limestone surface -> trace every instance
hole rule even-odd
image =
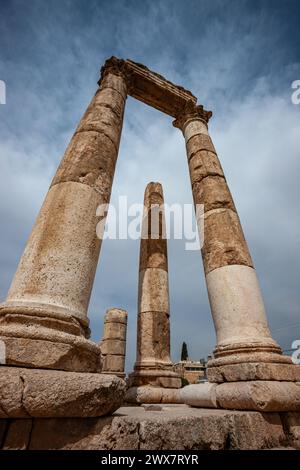
[[[300,413],[263,413],[252,411],[241,411],[198,409],[180,405],[166,406],[156,406],[154,411],[143,407],[124,407],[117,410],[112,416],[96,418],[72,418],[13,420],[8,423],[8,427],[4,441],[3,448],[12,449],[25,448],[33,450],[49,449],[74,450],[229,450],[239,449],[244,450],[282,448],[299,448]]]
[[[227,382],[265,380],[269,381],[273,380],[282,381],[300,382],[300,365],[273,363],[255,362],[253,363],[246,363],[230,364],[217,367],[209,367],[207,371],[207,376],[210,382],[218,383]]]
[[[181,394],[182,402],[189,405],[202,408],[203,407],[242,410],[254,410],[268,412],[300,411],[300,388],[297,382],[264,381],[266,380],[257,381],[253,381],[217,383],[211,383],[188,385],[181,390]]]
[[[104,329],[103,338],[100,345],[103,363],[102,369],[102,373],[115,374],[121,377],[125,376],[124,372],[126,349],[127,318],[128,314],[125,310],[114,308],[107,310],[104,321]]]
[[[137,331],[137,356],[134,371],[129,377],[129,386],[134,388],[150,385],[156,388],[180,388],[182,379],[172,370],[172,364],[170,356],[170,327],[168,273],[167,252],[167,244],[165,234],[165,223],[163,191],[161,184],[152,182],[147,185],[144,197],[144,211],[142,225],[142,235],[140,245],[139,282]],[[153,394],[160,393],[156,390]],[[134,391],[131,397],[135,396]],[[149,395],[149,400],[153,399]]]
[[[0,308],[0,339],[5,342],[7,351],[6,364],[22,366],[66,370],[98,372],[101,365],[99,348],[86,340],[89,334],[87,311],[99,256],[104,226],[102,217],[100,230],[97,212],[99,205],[109,203],[122,127],[127,90],[126,79],[117,72],[113,74],[111,70],[100,85],[78,126],[59,166],[39,214],[20,262],[5,303]],[[41,325],[46,318],[52,319],[52,323]],[[29,311],[26,323],[21,321]],[[10,325],[6,320],[10,314]],[[56,326],[60,320],[60,329]]]
[[[182,398],[180,394],[180,389],[176,388],[171,388],[157,387],[146,385],[144,386],[132,387],[128,389],[125,397],[125,401],[129,403],[145,404],[170,403],[174,403],[178,404],[183,402]]]
[[[0,371],[0,418],[22,418],[37,417],[41,418],[68,417],[97,417],[111,413],[119,407],[123,400],[126,389],[125,382],[116,376],[94,373],[82,373],[34,369],[16,368],[1,366]]]

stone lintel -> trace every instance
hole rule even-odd
[[[110,57],[105,63],[101,70],[101,79],[109,72],[119,75],[125,76],[127,82],[128,94],[142,102],[159,110],[173,117],[178,115],[189,101],[196,105],[197,98],[189,91],[180,86],[175,85],[160,75],[150,70],[145,66],[130,60],[123,60],[115,57]]]

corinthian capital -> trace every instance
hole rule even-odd
[[[100,86],[102,82],[108,74],[112,74],[117,76],[121,76],[126,82],[128,91],[133,86],[132,79],[132,74],[127,65],[126,61],[113,56],[106,60],[100,71],[100,78],[97,84]]]
[[[189,121],[194,120],[200,120],[207,124],[213,113],[204,109],[202,105],[197,105],[191,101],[187,101],[186,105],[184,107],[181,112],[177,115],[175,120],[173,122],[174,127],[181,128],[179,129],[183,130],[185,126]]]

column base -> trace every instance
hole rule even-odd
[[[218,344],[214,351],[214,359],[210,360],[213,362],[216,361],[223,364],[247,361],[248,363],[255,355],[257,362],[266,362],[266,358],[270,362],[292,362],[286,356],[282,356],[282,351],[279,345],[275,341],[270,338],[267,338],[262,341],[251,341],[246,337],[245,340],[240,342],[234,342],[227,344]]]
[[[2,344],[3,357],[1,357],[1,364],[23,367],[61,370],[81,372],[101,372],[101,354],[99,346],[84,337],[84,327],[74,317],[61,314],[55,310],[50,313],[39,305],[38,307],[28,306],[13,306],[4,304],[0,308],[0,340]]]
[[[172,388],[154,387],[146,385],[147,386],[130,387],[127,391],[125,397],[125,402],[133,404],[157,404],[161,403],[170,404],[179,404],[183,403],[180,393],[180,389]]]
[[[217,365],[208,367],[207,372],[207,377],[210,382],[219,383],[228,382],[251,381],[261,380],[266,381],[277,381],[296,382],[300,382],[300,365],[285,363],[275,363],[253,362],[244,362],[244,363]]]
[[[94,373],[83,373],[36,369],[0,366],[0,419],[11,418],[60,418],[99,417],[113,412],[122,404],[126,389],[126,382],[114,376]]]
[[[170,368],[172,367],[163,369],[157,368],[152,368],[146,369],[141,369],[135,368],[134,372],[130,374],[128,379],[128,383],[130,387],[137,387],[144,386],[148,385],[154,387],[170,388],[177,389],[181,387],[181,377]]]
[[[275,412],[300,411],[300,382],[258,381],[247,381],[243,382],[236,382],[217,384],[209,383],[185,386],[181,391],[180,395],[183,403],[196,407],[209,408],[217,408],[235,410],[252,410],[264,412]]]

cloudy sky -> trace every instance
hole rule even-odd
[[[210,125],[210,131],[234,197],[261,283],[272,333],[284,349],[290,349],[292,341],[300,338],[300,259],[299,186],[300,164],[299,156],[300,106],[291,103],[291,83],[300,77],[299,46],[300,1],[286,0],[206,0],[154,0],[150,1],[88,0],[0,0],[0,80],[4,80],[7,88],[6,105],[0,105],[0,221],[0,298],[5,297],[32,226],[60,160],[78,122],[95,91],[101,64],[112,55],[140,62],[193,92],[204,106],[214,112]],[[172,127],[171,118],[128,97],[119,156],[113,187],[112,202],[127,194],[130,202],[142,202],[145,185],[150,181],[160,181],[163,185],[166,203],[191,203],[192,199],[184,142],[179,130]],[[179,359],[182,341],[186,340],[191,358],[198,359],[210,353],[215,345],[215,336],[208,303],[200,253],[185,250],[183,241],[170,240],[169,248],[172,354],[174,361]],[[93,339],[97,341],[101,338],[104,312],[109,306],[121,306],[129,311],[127,369],[131,370],[135,357],[137,286],[139,241],[106,241],[103,246],[89,310]]]

